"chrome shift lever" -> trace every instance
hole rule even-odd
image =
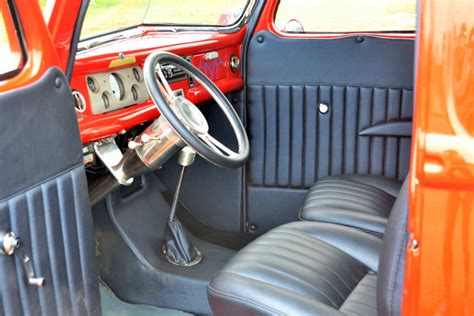
[[[165,258],[170,263],[175,265],[189,267],[198,264],[203,258],[202,253],[193,245],[191,240],[188,236],[187,231],[176,216],[176,211],[183,180],[186,168],[194,163],[196,153],[189,147],[185,147],[179,154],[178,159],[178,163],[182,166],[175,194],[173,200],[170,214],[164,238],[164,243],[162,247],[162,251]]]

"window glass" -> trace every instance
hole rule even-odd
[[[248,0],[91,0],[86,15],[82,30],[81,38],[84,38],[118,29],[144,24],[155,25],[198,25],[225,26],[232,25],[240,19],[244,12],[247,6]]]
[[[281,0],[278,9],[275,20],[275,25],[280,31],[292,33],[333,32],[341,33],[348,32],[380,32],[403,31],[411,31],[415,30],[416,20],[416,0]]]
[[[0,80],[4,76],[8,76],[9,73],[13,72],[18,69],[21,68],[23,60],[22,59],[22,53],[19,41],[16,33],[14,27],[13,21],[11,17],[10,12],[6,10],[1,10],[0,13]]]
[[[43,12],[43,15],[46,21],[49,21],[52,11],[56,2],[56,0],[39,0],[40,5]]]

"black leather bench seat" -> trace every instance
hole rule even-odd
[[[355,228],[334,224],[305,221],[290,223],[276,228],[259,237],[237,253],[211,281],[208,288],[209,303],[215,315],[259,315],[263,314],[298,315],[399,315],[401,311],[401,300],[403,287],[405,255],[407,240],[407,207],[408,199],[407,180],[393,207],[383,240],[374,235]]]
[[[333,315],[342,315],[346,312],[357,312],[362,315],[377,315],[375,292],[379,254],[382,243],[380,238],[355,229],[332,224],[312,222],[297,222],[281,226],[267,233],[239,252],[211,283],[208,289],[211,307],[215,313],[224,315],[251,314],[256,309],[265,314],[279,314],[302,315],[312,311],[316,314]]]
[[[399,192],[401,185],[400,181],[377,176],[363,175],[344,175],[340,176],[332,176],[323,178],[315,183],[308,192],[302,205],[299,216],[301,220],[333,223],[353,227],[379,235],[383,235],[392,207]]]

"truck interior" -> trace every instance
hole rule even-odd
[[[64,72],[59,66],[50,68],[32,84],[0,94],[0,153],[0,228],[5,256],[0,256],[0,315],[174,315],[199,314],[234,315],[279,314],[298,315],[400,315],[408,238],[408,187],[412,140],[417,40],[416,1],[400,1],[412,9],[392,15],[390,19],[372,16],[386,25],[335,30],[323,25],[345,20],[348,13],[365,9],[352,6],[336,17],[336,10],[319,13],[304,11],[308,1],[243,1],[229,13],[218,15],[215,26],[166,21],[156,25],[144,18],[139,24],[95,34],[87,22],[97,1],[81,1],[70,52],[72,56]],[[2,8],[3,19],[26,23],[17,35],[20,47],[29,43],[28,26],[18,1],[6,0]],[[102,11],[101,23],[120,18],[112,11]],[[34,4],[30,12],[45,14],[43,4]]]

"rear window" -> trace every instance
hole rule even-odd
[[[20,43],[19,36],[20,32],[16,28],[9,9],[12,2],[8,1],[8,6],[5,2],[0,5],[1,8],[0,15],[0,80],[6,79],[16,74],[23,66],[23,55]]]
[[[414,31],[416,24],[416,0],[280,0],[275,20],[275,25],[279,31],[291,33],[339,33],[362,32],[397,32]]]

